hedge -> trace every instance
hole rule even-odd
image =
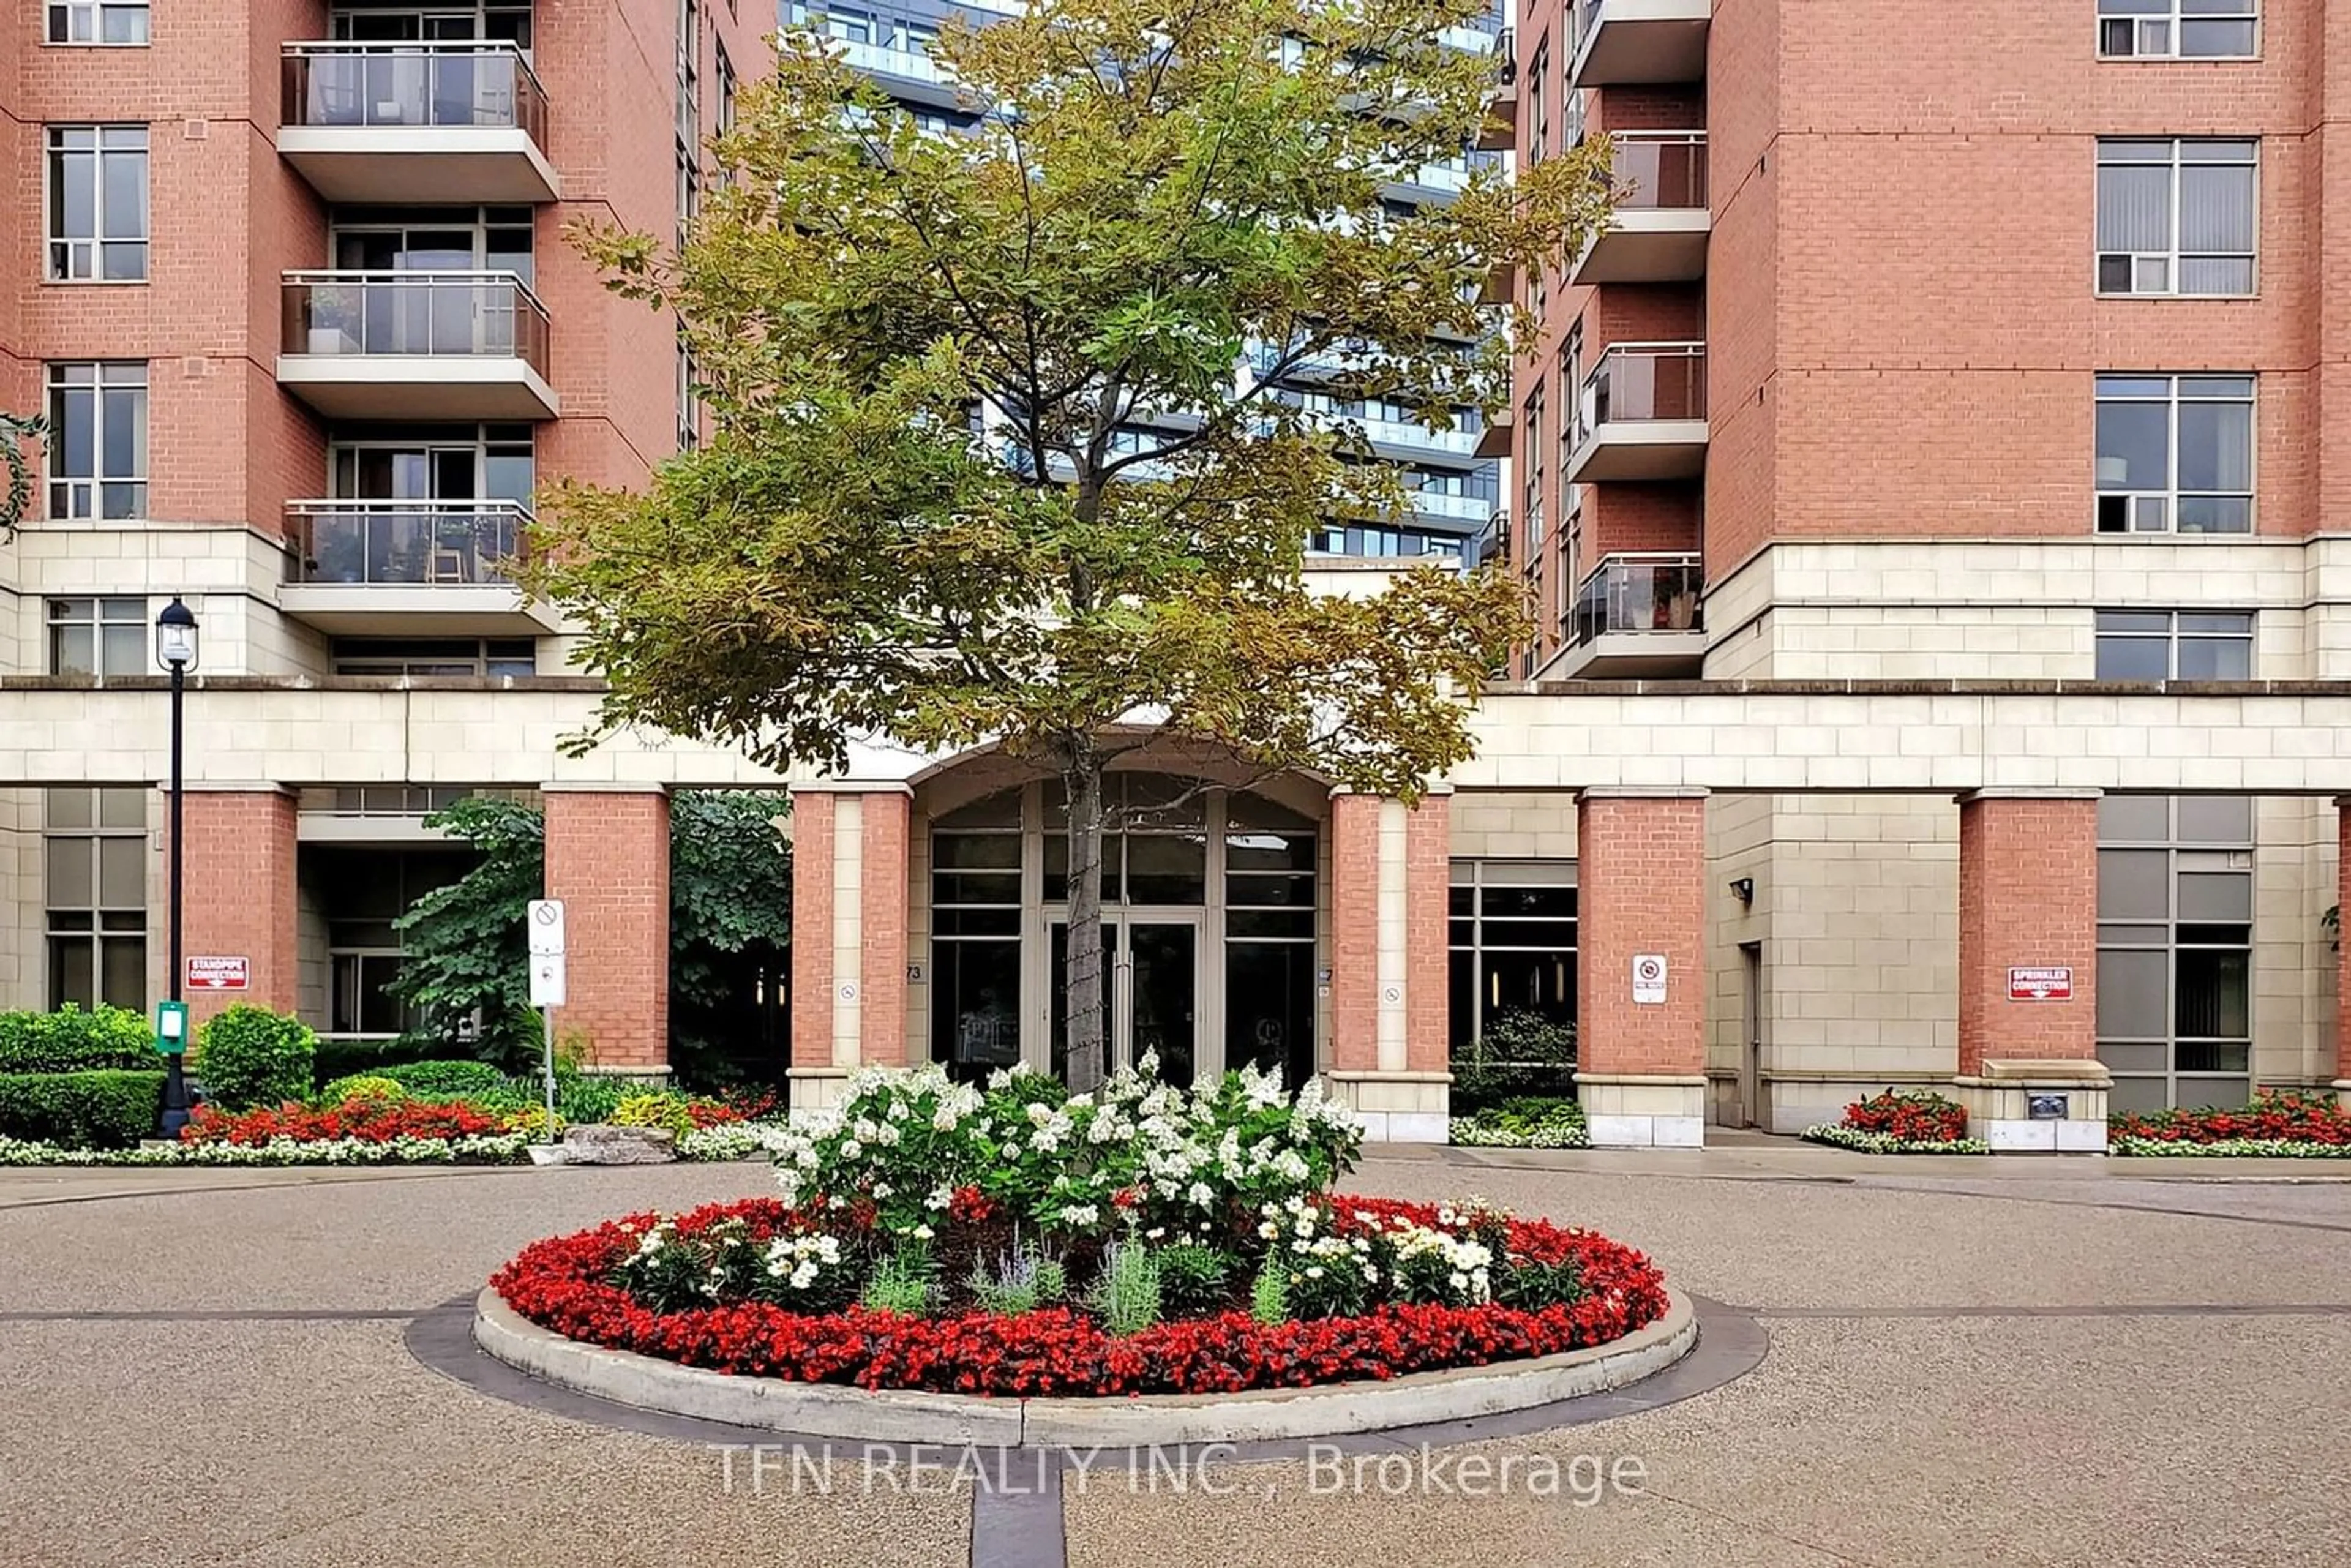
[[[354,1040],[319,1040],[316,1041],[313,1069],[314,1082],[321,1085],[342,1077],[360,1075],[381,1075],[385,1066],[412,1061],[415,1047],[397,1038]]]
[[[492,1064],[477,1061],[441,1060],[392,1064],[375,1068],[371,1075],[392,1081],[405,1090],[411,1097],[424,1100],[444,1100],[500,1093],[507,1090],[507,1076]]]
[[[55,1144],[68,1148],[125,1148],[158,1134],[165,1075],[162,1071],[95,1071],[57,1073],[0,1073],[0,1136]]]
[[[232,1111],[303,1100],[312,1090],[316,1040],[312,1030],[297,1019],[248,1004],[236,1004],[208,1020],[199,1032],[196,1069],[210,1102]]]
[[[56,1012],[0,1012],[0,1073],[65,1073],[100,1070],[153,1071],[161,1065],[150,1026],[144,1015],[128,1009],[103,1006],[87,1012],[69,1005]]]

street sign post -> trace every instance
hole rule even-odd
[[[541,899],[529,902],[526,920],[528,941],[528,1001],[541,1011],[543,1025],[543,1063],[548,1142],[555,1142],[556,1090],[554,1009],[566,1002],[565,906],[560,900]]]

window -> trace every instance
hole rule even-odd
[[[2096,615],[2096,678],[2102,680],[2251,680],[2253,663],[2253,615],[2250,612],[2098,612]]]
[[[52,126],[47,129],[47,278],[52,281],[140,282],[147,279],[149,229],[148,133],[145,126]]]
[[[1379,526],[1330,525],[1310,537],[1309,550],[1330,555],[1380,558],[1416,557],[1426,555],[1458,555],[1466,541],[1458,536]]]
[[[716,131],[723,135],[732,130],[736,120],[736,99],[737,78],[723,45],[716,48],[714,74],[716,90]]]
[[[1571,1023],[1575,1018],[1577,880],[1573,862],[1458,861],[1452,866],[1449,931],[1451,1043],[1458,1049],[1476,1040],[1502,1014],[1526,1011],[1552,1023]]]
[[[2108,58],[2249,58],[2256,56],[2257,0],[2097,0],[2099,54]]]
[[[49,634],[48,670],[49,674],[121,678],[152,674],[148,663],[146,602],[136,597],[51,599],[47,602]]]
[[[2252,530],[2254,377],[2233,375],[2109,375],[2095,378],[2095,530],[2101,533],[2243,534]]]
[[[2099,1056],[2112,1072],[2111,1111],[2141,1113],[2177,1105],[2238,1104],[2249,1098],[2252,980],[2253,809],[2249,798],[2109,795],[2099,803],[2096,1023]]]
[[[2241,297],[2254,294],[2259,142],[2252,140],[2100,140],[2097,156],[2097,291],[2103,294]]]
[[[1526,528],[1527,560],[1539,559],[1544,525],[1544,453],[1542,433],[1544,409],[1543,388],[1539,382],[1523,406],[1524,438],[1520,449],[1527,453],[1522,499]]]
[[[681,318],[678,324],[676,389],[676,442],[679,452],[690,451],[697,446],[699,434],[698,404],[695,390],[696,371],[693,352],[684,333],[684,324]]]
[[[1315,1070],[1314,1038],[1318,829],[1315,821],[1262,798],[1236,790],[1227,793],[1224,834],[1226,931],[1224,959],[1226,1066],[1253,1063],[1263,1071],[1280,1071],[1287,1088],[1300,1089]]]
[[[45,444],[49,480],[49,515],[52,519],[135,518],[147,515],[147,374],[142,361],[55,363],[47,371],[51,438]]]
[[[932,1058],[958,1078],[974,1079],[1021,1061],[1019,1017],[1023,892],[1023,791],[1017,789],[981,800],[940,817],[932,838]]]
[[[43,842],[49,1008],[108,1004],[144,1010],[147,992],[145,934],[148,850],[146,791],[137,789],[75,788],[46,789]]]
[[[1530,63],[1528,86],[1530,127],[1528,162],[1530,165],[1541,162],[1548,155],[1551,126],[1547,95],[1550,74],[1550,48],[1547,37],[1538,45]]]
[[[49,0],[47,42],[51,44],[123,46],[143,46],[149,42],[150,8],[147,0]]]
[[[527,677],[536,674],[535,643],[530,639],[390,639],[339,638],[332,644],[333,669],[338,675],[369,675]]]
[[[475,862],[473,854],[436,849],[359,850],[320,845],[305,850],[301,872],[302,901],[307,919],[313,912],[325,929],[329,984],[324,1037],[387,1039],[426,1023],[424,1010],[391,992],[405,963],[404,941],[393,923],[423,895],[459,879]],[[414,791],[445,800],[469,793],[461,788]],[[399,794],[393,788],[371,793]]]

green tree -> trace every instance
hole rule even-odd
[[[424,819],[482,856],[465,876],[422,894],[394,924],[406,953],[399,974],[387,988],[421,1015],[408,1040],[428,1055],[444,1054],[449,1045],[471,1035],[470,1053],[509,1068],[523,1067],[540,1049],[538,1020],[528,1001],[527,904],[541,894],[544,856],[544,818],[537,808],[501,797],[469,796]]]
[[[0,544],[12,538],[18,525],[30,507],[35,475],[31,459],[24,447],[27,440],[37,443],[48,433],[46,415],[19,416],[0,412],[0,458],[5,458],[8,473],[5,502],[0,504]]]
[[[1315,597],[1301,577],[1309,533],[1333,519],[1400,519],[1407,496],[1356,423],[1332,430],[1275,389],[1309,368],[1344,396],[1385,395],[1444,431],[1460,406],[1503,402],[1510,352],[1480,298],[1497,270],[1559,262],[1606,217],[1607,140],[1529,169],[1514,186],[1482,170],[1447,207],[1391,211],[1383,187],[1461,152],[1487,117],[1495,66],[1438,39],[1486,10],[1486,0],[1050,0],[976,32],[950,22],[935,53],[986,116],[968,135],[925,131],[810,32],[783,33],[775,77],[743,92],[736,128],[714,145],[725,175],[679,254],[651,236],[590,226],[578,236],[617,291],[678,317],[695,361],[715,439],[661,465],[643,494],[563,485],[542,513],[528,581],[580,618],[587,664],[610,682],[602,720],[727,740],[768,764],[840,767],[861,737],[938,751],[992,742],[1059,775],[1071,800],[1068,1026],[1074,1082],[1090,1082],[1100,1058],[1102,779],[1117,755],[1159,735],[1259,773],[1309,768],[1345,786],[1409,798],[1470,751],[1464,708],[1526,628],[1523,591],[1498,572],[1407,571],[1374,596]],[[1137,441],[1138,419],[1176,415],[1182,431]]]
[[[780,990],[791,927],[791,862],[789,846],[776,828],[776,818],[787,806],[787,798],[758,791],[680,791],[672,797],[671,865],[670,1061],[680,1081],[693,1087],[714,1087],[742,1075],[737,1059],[728,1050],[760,1020],[747,980],[764,975],[772,994]]]

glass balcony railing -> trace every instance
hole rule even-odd
[[[1626,553],[1604,557],[1583,584],[1574,604],[1573,637],[1577,643],[1588,643],[1604,634],[1678,633],[1703,631],[1701,608],[1702,560],[1697,554]]]
[[[1702,209],[1708,207],[1707,137],[1704,131],[1629,131],[1616,134],[1614,159],[1619,209],[1650,210]]]
[[[547,311],[520,277],[510,272],[297,271],[284,275],[282,352],[287,355],[322,357],[431,356],[519,359],[543,378],[548,375],[549,324]]]
[[[1405,491],[1405,501],[1416,513],[1455,520],[1482,523],[1488,520],[1495,506],[1494,497],[1457,493],[1435,489],[1409,488]]]
[[[1706,346],[1703,342],[1616,343],[1606,350],[1583,385],[1579,412],[1579,442],[1600,425],[1614,422],[1670,421],[1703,421],[1707,418]]]
[[[949,69],[921,48],[834,38],[851,64],[858,69],[881,75],[951,86],[956,79]]]
[[[486,40],[447,43],[303,42],[284,46],[282,120],[287,126],[326,128],[359,127],[520,129],[542,150],[546,145],[548,104],[545,92],[520,50],[511,43]]]
[[[288,503],[290,530],[299,551],[295,580],[302,583],[396,587],[503,586],[511,583],[505,569],[520,556],[530,513],[522,503],[506,499],[314,499]]]

